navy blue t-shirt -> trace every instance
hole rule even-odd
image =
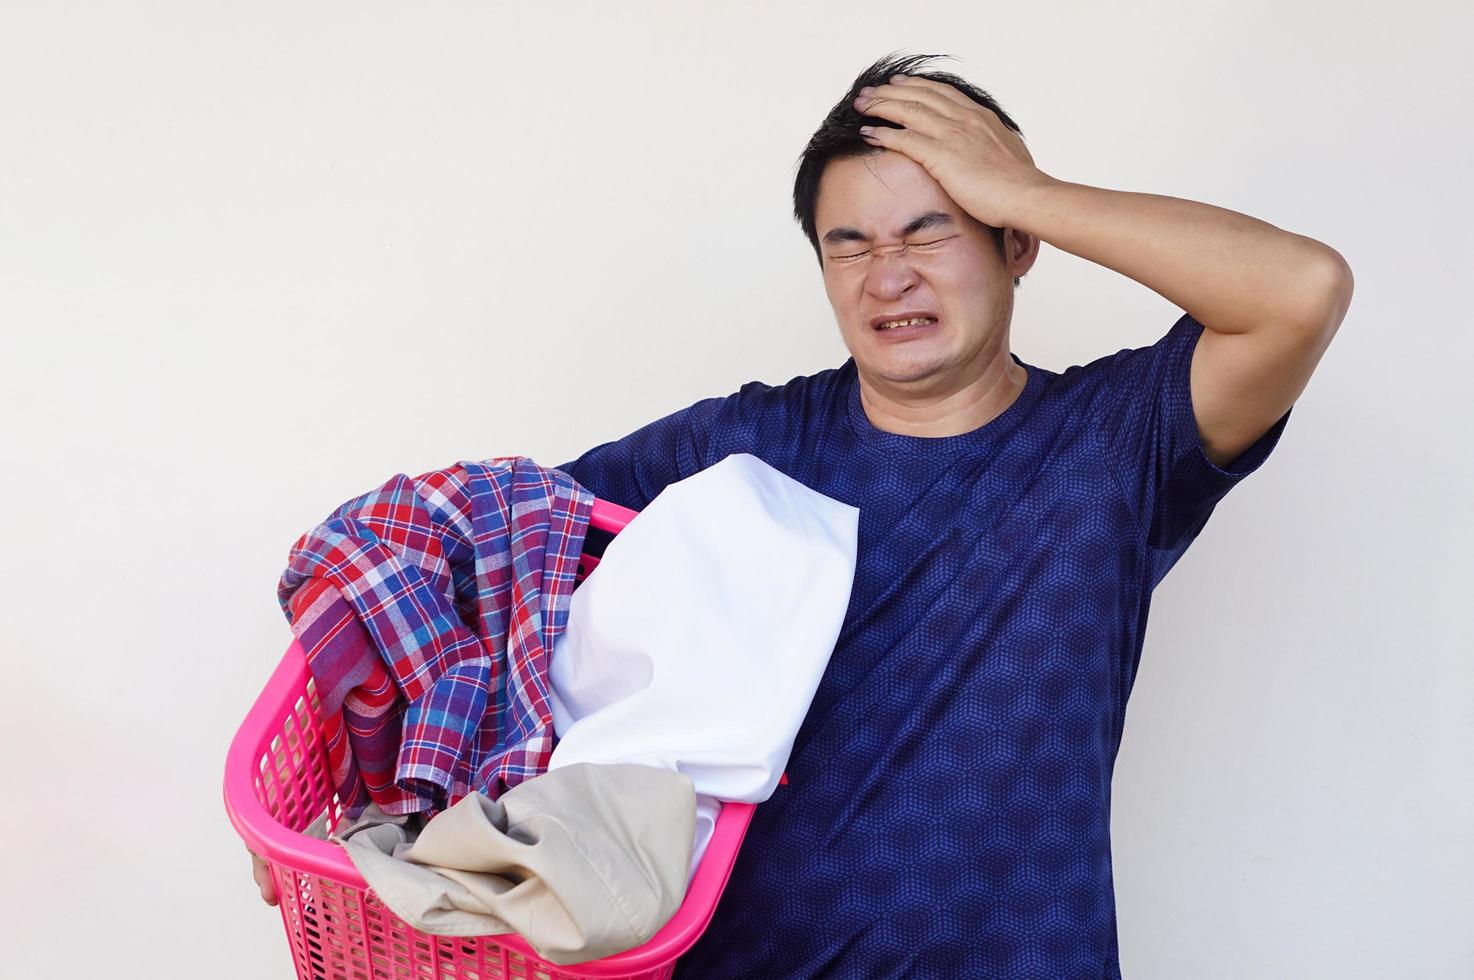
[[[709,929],[677,964],[676,978],[774,977],[1119,978],[1110,835],[1111,779],[1153,590],[1198,534],[1220,497],[1270,455],[1290,412],[1224,470],[1203,452],[1190,402],[1190,362],[1202,325],[1184,314],[1161,340],[1055,373],[1027,363],[1027,387],[1005,412],[972,432],[941,438],[904,436],[875,428],[862,410],[854,361],[776,386],[751,381],[729,396],[706,399],[559,467],[602,498],[640,510],[666,486],[738,452],[752,453],[805,485],[859,509],[858,569],[841,634],[787,762],[788,783],[759,805]]]

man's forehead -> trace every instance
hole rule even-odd
[[[961,225],[960,211],[941,187],[919,164],[903,155],[888,150],[880,153],[834,160],[826,168],[821,178],[816,201],[815,216],[821,242],[832,243],[836,241],[869,240],[871,234],[905,236],[924,229]]]

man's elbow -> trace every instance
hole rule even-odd
[[[1334,248],[1318,243],[1317,255],[1303,276],[1304,300],[1294,318],[1295,325],[1326,342],[1334,335],[1349,309],[1354,289],[1354,277],[1348,261]]]

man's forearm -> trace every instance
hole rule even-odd
[[[1236,334],[1264,326],[1301,326],[1314,331],[1335,329],[1344,313],[1352,273],[1342,257],[1330,246],[1234,211],[1188,200],[1151,194],[1110,190],[1048,178],[1024,195],[1007,225],[1029,233],[1058,248],[1114,270],[1150,288],[1214,331]]]

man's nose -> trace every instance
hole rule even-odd
[[[908,253],[907,247],[903,246],[872,249],[866,280],[866,289],[883,300],[901,296],[920,280]]]

